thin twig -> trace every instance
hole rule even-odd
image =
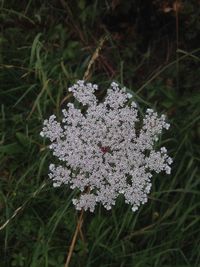
[[[86,71],[85,72],[84,77],[83,75],[83,80],[88,80],[90,78],[91,72],[91,68],[92,66],[99,56],[99,53],[102,48],[104,43],[107,39],[107,36],[106,36],[102,38],[101,38],[98,46],[95,51],[90,60]]]
[[[193,54],[199,52],[200,50],[200,48],[194,50],[189,53],[186,52],[184,55],[166,65],[162,68],[159,67],[158,71],[156,70],[155,74],[153,74],[151,78],[144,83],[137,91],[136,94],[138,94],[148,85],[163,72],[178,62],[179,62],[184,59],[188,57],[193,57]]]
[[[69,251],[66,262],[64,267],[69,267],[69,265],[72,255],[76,242],[78,234],[81,230],[81,229],[83,222],[83,216],[84,210],[82,209],[79,217],[78,220],[75,232],[71,243]]]
[[[108,39],[107,36],[104,36],[104,37],[100,39],[99,44],[95,50],[89,62],[86,70],[83,76],[83,80],[85,80],[85,81],[89,79],[91,74],[91,70],[92,66],[95,62],[99,56],[99,53],[103,46],[105,41]],[[60,105],[64,105],[63,104],[67,99],[71,97],[71,94],[69,94],[65,97],[64,97],[60,104]]]
[[[10,217],[4,224],[0,226],[0,231],[4,229],[9,223],[9,222],[17,216],[20,211],[24,209],[27,204],[30,200],[31,199],[35,197],[46,185],[46,183],[43,183],[41,187],[34,192],[32,194],[30,198],[24,202],[24,204],[17,208]]]
[[[80,29],[80,25],[77,26],[75,22],[73,14],[68,4],[68,1],[62,0],[60,0],[60,2],[62,6],[66,11],[67,15],[67,19],[68,19],[68,17],[71,22],[73,29],[74,27],[75,32],[77,32],[80,39],[82,43],[86,44],[84,37]]]
[[[23,207],[23,205],[19,207],[14,211],[14,212],[12,216],[2,225],[0,226],[0,230],[4,229],[7,225],[19,212]]]
[[[66,262],[64,267],[69,267],[69,265],[72,255],[76,242],[78,236],[78,232],[83,240],[84,239],[81,228],[83,223],[83,215],[84,211],[82,209],[80,215],[81,216],[79,216],[75,232],[70,246],[69,251]],[[83,80],[87,80],[89,79],[91,74],[91,70],[92,66],[99,56],[99,53],[103,46],[105,41],[107,40],[107,36],[101,38],[98,45],[89,62],[86,70],[83,77]],[[68,99],[69,95],[62,100],[61,105]],[[87,192],[91,190],[88,187]]]
[[[82,240],[84,241],[84,239],[82,231],[81,227],[82,229],[83,220],[84,210],[82,209],[79,217],[77,223],[76,229],[71,243],[69,251],[66,262],[64,267],[69,267],[69,265],[72,255],[76,242],[78,234],[79,233]],[[90,187],[86,187],[88,188],[84,191],[87,191],[84,193],[89,193],[90,191]]]

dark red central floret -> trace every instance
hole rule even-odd
[[[107,145],[106,147],[100,147],[101,150],[103,154],[104,154],[110,151],[110,149]]]

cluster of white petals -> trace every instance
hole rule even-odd
[[[126,92],[125,88],[120,88],[114,81],[111,85],[103,102],[99,103],[94,93],[99,89],[97,85],[79,81],[68,89],[81,104],[86,107],[83,111],[77,108],[71,103],[67,104],[67,109],[62,110],[63,116],[62,122],[56,121],[55,115],[50,116],[49,120],[45,120],[41,136],[49,138],[51,142],[50,148],[55,156],[60,160],[60,166],[50,165],[50,172],[49,176],[53,181],[53,186],[59,186],[62,184],[68,184],[73,189],[78,189],[80,193],[78,197],[72,201],[77,210],[89,210],[93,212],[97,203],[101,203],[108,211],[115,203],[117,198],[120,194],[124,194],[125,202],[131,204],[133,211],[137,210],[140,205],[145,203],[151,188],[151,182],[152,172],[158,173],[163,171],[170,175],[172,159],[167,155],[167,151],[165,147],[161,147],[160,151],[155,151],[155,143],[164,128],[168,130],[169,126],[164,115],[160,116],[151,109],[147,109],[146,113],[143,120],[139,119],[137,106],[135,101],[128,105],[129,100],[132,96]]]

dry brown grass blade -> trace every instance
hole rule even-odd
[[[87,68],[83,77],[83,80],[88,80],[90,78],[91,74],[91,70],[92,66],[99,56],[99,53],[103,46],[105,41],[107,40],[107,36],[106,36],[102,38],[101,38],[98,46],[95,51],[90,60]]]
[[[79,217],[76,228],[70,247],[66,262],[64,267],[69,267],[69,265],[72,255],[76,242],[78,236],[78,232],[83,240],[83,236],[81,228],[83,223],[83,215],[84,211],[82,210]],[[89,79],[91,75],[91,69],[94,63],[97,59],[99,56],[100,50],[101,50],[103,46],[105,41],[107,40],[107,36],[106,36],[102,38],[101,38],[98,45],[89,62],[86,70],[83,77],[83,81],[84,79],[85,81]],[[61,105],[71,96],[69,95],[67,95],[61,102],[60,106]],[[89,188],[88,190],[90,190]]]
[[[82,209],[79,217],[77,223],[76,229],[74,234],[73,237],[70,247],[69,252],[67,257],[66,262],[64,267],[69,267],[69,265],[72,255],[76,242],[78,236],[78,232],[79,233],[82,240],[84,241],[84,238],[81,227],[82,229],[83,220],[84,210]],[[90,188],[89,187],[86,189],[86,193],[89,193],[90,192]]]
[[[23,206],[18,207],[14,212],[12,216],[2,225],[0,227],[0,231],[4,229],[8,224],[20,211],[24,206],[22,205]]]
[[[24,201],[24,204],[17,208],[10,217],[4,224],[0,226],[0,231],[4,229],[10,222],[10,221],[16,217],[21,210],[23,210],[24,206],[25,207],[29,200],[28,199],[25,203]],[[34,194],[32,194],[30,199],[34,198],[46,185],[46,183],[43,183],[41,187],[34,192],[32,193]]]
[[[84,210],[81,210],[80,216],[79,216],[75,232],[73,236],[73,237],[70,247],[66,262],[64,266],[65,267],[69,267],[69,265],[72,255],[76,242],[77,238],[79,232],[81,232],[81,228],[83,223],[83,216]]]
[[[106,40],[108,39],[107,36],[105,36],[100,39],[99,44],[96,49],[91,58],[89,62],[86,70],[83,77],[83,81],[84,79],[85,81],[89,79],[91,75],[91,69],[93,65],[99,56],[100,51],[102,48]],[[60,104],[61,105],[68,99],[71,97],[71,94],[69,94],[65,97],[64,97]]]

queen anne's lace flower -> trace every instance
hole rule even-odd
[[[73,203],[78,211],[82,209],[93,211],[97,203],[101,203],[108,211],[114,204],[119,194],[123,194],[125,198],[125,202],[131,204],[133,211],[137,210],[140,205],[145,203],[151,188],[151,179],[153,171],[157,173],[164,171],[169,175],[171,170],[170,166],[172,159],[167,155],[167,151],[164,146],[158,151],[154,151],[154,144],[157,140],[163,129],[169,129],[169,124],[165,122],[165,115],[160,116],[151,109],[147,109],[143,122],[139,120],[137,106],[134,101],[130,106],[126,103],[132,96],[113,82],[108,90],[104,102],[98,103],[94,92],[98,89],[98,85],[79,81],[69,89],[77,100],[83,104],[87,109],[83,113],[70,102],[67,110],[62,110],[63,118],[61,123],[56,121],[55,115],[44,121],[44,126],[40,136],[49,138],[52,143],[49,147],[53,151],[53,155],[57,157],[61,162],[59,166],[50,163],[50,172],[49,176],[53,181],[53,186],[59,186],[62,184],[69,184],[71,188],[80,190],[80,195],[77,199],[73,199]]]

